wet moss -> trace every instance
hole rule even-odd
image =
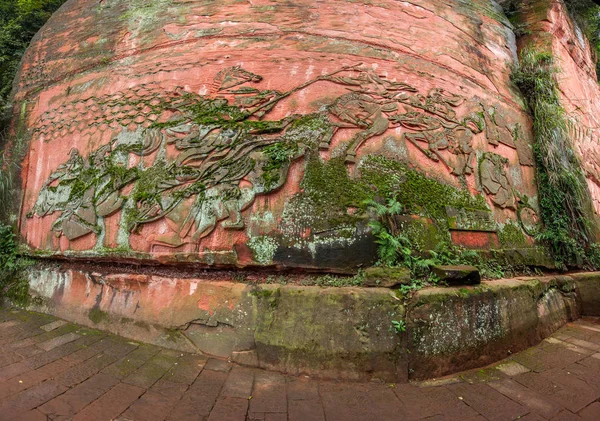
[[[421,173],[400,162],[394,161],[381,156],[371,156],[366,159],[360,169],[362,183],[371,191],[373,196],[386,197],[393,197],[404,206],[404,213],[410,215],[419,215],[431,218],[437,223],[441,223],[442,227],[448,228],[446,206],[490,211],[483,195],[472,196],[468,190],[457,188],[428,177]]]
[[[98,324],[108,319],[108,313],[107,313],[103,311],[98,308],[92,308],[88,313],[88,317],[94,324]]]
[[[511,223],[507,223],[502,229],[498,231],[498,237],[501,244],[503,248],[519,248],[526,247],[527,243],[526,238],[522,230],[516,225]]]

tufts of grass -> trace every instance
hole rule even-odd
[[[592,202],[580,160],[574,150],[569,133],[565,112],[561,104],[555,75],[557,71],[551,54],[526,47],[520,55],[519,65],[513,69],[512,80],[519,88],[527,100],[533,118],[534,140],[534,150],[541,216],[544,226],[537,238],[549,246],[558,266],[564,269],[571,265],[580,265],[586,261],[586,252],[592,241],[591,223],[586,215],[591,214]]]

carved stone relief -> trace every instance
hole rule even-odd
[[[176,234],[152,237],[152,243],[174,248],[187,243],[197,244],[220,224],[223,229],[244,229],[241,212],[253,204],[257,196],[274,192],[285,183],[291,163],[304,156],[328,149],[332,139],[340,129],[355,129],[354,135],[346,142],[346,163],[354,164],[358,149],[372,138],[383,134],[391,128],[402,128],[401,140],[410,143],[434,162],[440,162],[459,178],[478,173],[484,191],[497,207],[516,209],[515,198],[504,168],[507,161],[499,155],[486,153],[477,165],[473,143],[475,136],[484,132],[490,144],[510,144],[505,125],[499,124],[500,114],[477,104],[460,117],[459,109],[469,108],[463,98],[438,88],[431,89],[425,96],[406,83],[390,81],[359,64],[319,76],[288,91],[262,90],[254,87],[264,79],[238,66],[223,69],[216,75],[209,96],[180,91],[161,92],[157,86],[144,85],[109,97],[83,99],[44,114],[36,127],[36,134],[48,141],[76,130],[91,137],[98,131],[120,132],[109,143],[94,150],[85,157],[77,149],[73,149],[68,160],[54,171],[45,182],[29,217],[60,213],[52,229],[71,240],[103,230],[98,220],[121,210],[121,223],[130,233],[147,223],[164,219]],[[281,119],[268,119],[269,115],[280,101],[316,83],[329,83],[344,87],[349,91],[337,97],[327,108],[328,113],[293,114]]]
[[[516,200],[512,185],[506,173],[505,167],[508,162],[506,158],[494,153],[484,153],[480,161],[479,168],[479,177],[481,186],[484,192],[490,196],[493,203],[500,208],[507,208],[516,210]]]

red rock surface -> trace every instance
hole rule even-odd
[[[32,141],[23,169],[24,197],[19,226],[29,248],[73,256],[115,255],[164,261],[191,261],[214,265],[276,265],[285,267],[354,268],[373,260],[373,248],[364,223],[354,217],[356,203],[337,203],[337,210],[316,208],[305,178],[309,165],[340,169],[342,161],[351,183],[363,179],[366,169],[379,174],[397,161],[436,180],[485,198],[496,231],[506,222],[536,221],[536,192],[532,162],[530,121],[509,76],[516,54],[514,37],[504,16],[488,0],[439,2],[426,0],[363,2],[327,0],[286,3],[261,0],[212,2],[96,0],[71,0],[50,20],[28,49],[18,81],[16,103]],[[473,231],[474,227],[458,224],[456,231]],[[477,234],[456,234],[452,238],[476,238]],[[393,172],[387,173],[388,181],[403,177]]]
[[[600,134],[600,93],[596,71],[596,57],[592,52],[587,39],[579,28],[570,19],[565,8],[558,2],[546,2],[548,9],[547,15],[541,17],[535,28],[534,34],[539,35],[545,42],[552,53],[560,70],[557,76],[560,90],[561,102],[565,109],[576,149],[581,158],[594,204],[596,214],[600,214],[600,152],[598,148],[598,141]]]

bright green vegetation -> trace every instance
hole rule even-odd
[[[65,0],[1,0],[0,5],[0,108],[5,108],[12,88],[12,83],[18,68],[21,58],[33,37],[55,11],[63,4]]]
[[[396,321],[398,320],[392,320],[392,326],[395,332],[398,333],[404,333],[406,330],[406,324],[404,320]]]
[[[0,300],[7,299],[14,304],[25,306],[30,302],[27,279],[24,273],[25,269],[31,264],[30,260],[20,257],[17,253],[17,245],[14,232],[11,226],[0,225]]]
[[[573,19],[582,30],[589,40],[592,48],[597,54],[596,72],[600,73],[600,50],[600,6],[593,0],[564,0],[567,8]]]
[[[14,192],[14,188],[18,170],[18,164],[21,160],[25,142],[19,137],[10,139],[10,147],[6,147],[9,139],[6,135],[7,125],[10,116],[9,97],[12,90],[13,81],[22,57],[32,38],[54,12],[63,4],[65,0],[1,0],[0,5],[0,221],[7,221]]]
[[[477,252],[461,248],[454,245],[448,236],[442,237],[433,249],[422,248],[411,235],[409,230],[405,229],[405,224],[398,217],[405,214],[407,207],[392,195],[385,204],[370,200],[364,202],[378,218],[370,222],[378,246],[379,264],[383,266],[408,268],[411,273],[411,283],[407,285],[402,285],[398,291],[399,295],[405,297],[426,286],[438,284],[438,280],[431,272],[431,268],[436,265],[472,265],[477,267],[484,278],[500,278],[505,276],[505,270],[512,270],[508,267],[504,267],[492,259],[483,259]]]
[[[563,0],[569,14],[577,26],[588,39],[592,48],[596,53],[597,57],[596,64],[596,72],[600,74],[600,5],[594,0]],[[522,8],[531,6],[532,1],[518,0],[507,0],[502,3],[504,12],[514,26],[515,35],[519,37],[530,33],[526,23],[523,22],[519,15]],[[549,7],[552,2],[549,0],[547,2]]]
[[[586,252],[590,245],[592,236],[591,224],[587,216],[593,214],[590,194],[588,190],[585,175],[578,157],[574,150],[569,134],[564,110],[561,105],[556,81],[554,76],[556,72],[551,54],[529,48],[521,53],[519,66],[514,69],[512,79],[526,98],[532,115],[535,141],[534,150],[541,216],[544,227],[537,237],[548,245],[559,267],[565,268],[570,265],[585,263],[587,259]]]

